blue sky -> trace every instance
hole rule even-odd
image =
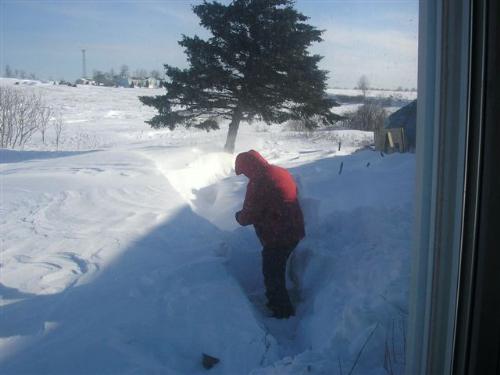
[[[5,64],[34,73],[43,78],[62,78],[74,80],[81,75],[81,48],[87,49],[87,71],[117,69],[124,63],[132,70],[140,68],[161,70],[164,63],[183,67],[186,63],[183,51],[177,44],[181,34],[207,36],[207,32],[198,25],[198,20],[191,10],[191,5],[201,2],[192,0],[141,1],[107,0],[96,1],[62,0],[57,1],[25,0],[0,0],[0,64],[3,72]],[[296,7],[309,18],[310,23],[324,30],[324,42],[314,45],[311,50],[324,56],[321,67],[330,71],[329,86],[354,87],[360,75],[366,74],[373,86],[390,88],[399,86],[416,87],[417,61],[418,0],[297,0]]]

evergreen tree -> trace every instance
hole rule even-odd
[[[226,151],[233,152],[240,122],[257,118],[269,123],[282,123],[290,119],[302,120],[310,128],[332,123],[340,117],[330,112],[330,108],[336,104],[326,93],[327,71],[318,69],[318,63],[322,57],[318,55],[311,55],[307,50],[312,43],[321,41],[321,31],[306,23],[308,18],[294,9],[292,0],[235,0],[226,6],[216,1],[204,3],[193,7],[193,11],[200,19],[200,24],[209,30],[213,36],[206,41],[196,36],[192,37],[183,36],[179,43],[185,50],[190,65],[186,70],[165,65],[167,80],[164,85],[167,91],[165,95],[150,97],[139,97],[142,102],[157,109],[159,113],[147,122],[154,128],[167,127],[174,129],[177,125],[192,126],[206,130],[219,129],[218,120],[231,119],[225,147]]]

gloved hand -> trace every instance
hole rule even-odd
[[[242,211],[239,211],[235,213],[235,218],[236,220],[240,225],[239,216],[241,212]]]

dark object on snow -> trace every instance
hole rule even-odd
[[[285,278],[285,271],[287,259],[298,243],[305,235],[303,214],[298,199],[298,190],[294,179],[286,169],[269,164],[258,152],[251,150],[237,155],[235,166],[236,175],[243,174],[249,178],[243,209],[235,214],[236,220],[241,226],[253,225],[257,235],[263,246],[263,271],[268,301],[267,305],[273,312],[273,316],[280,318],[286,318],[295,314],[286,289]]]
[[[370,162],[369,161],[366,165],[366,167],[369,167],[370,166]]]
[[[202,353],[202,364],[205,369],[210,369],[215,365],[221,361],[218,358]]]
[[[338,174],[340,175],[342,173],[343,167],[343,162],[341,162]]]
[[[381,157],[384,157],[384,153],[382,152],[380,152]]]
[[[416,124],[417,100],[415,100],[392,114],[385,120],[383,128],[375,131],[375,145],[376,149],[387,153],[396,152],[414,152],[416,144]]]
[[[341,149],[341,141],[339,141],[338,147],[338,151],[342,150]]]

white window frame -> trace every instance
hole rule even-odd
[[[468,105],[470,88],[471,0],[421,0],[419,12],[419,40],[417,134],[416,154],[417,158],[417,194],[415,212],[415,238],[412,259],[412,272],[410,304],[409,330],[407,348],[406,375],[452,374],[459,286],[463,215],[468,125]]]

